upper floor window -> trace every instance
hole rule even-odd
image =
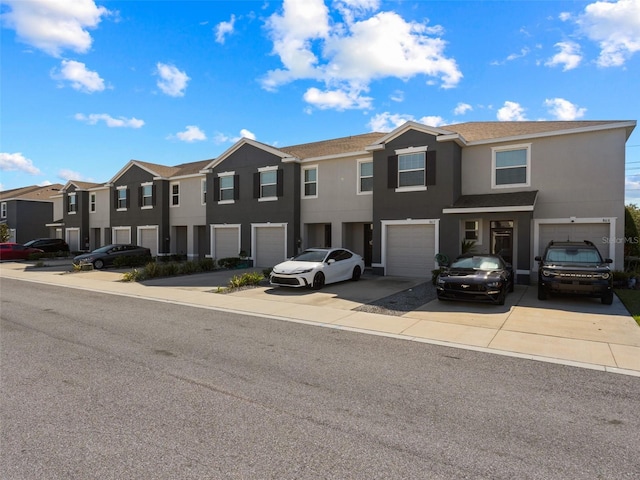
[[[75,214],[77,210],[77,198],[75,193],[69,193],[67,199],[67,212],[71,214]]]
[[[404,192],[426,190],[427,186],[436,184],[436,150],[428,151],[426,146],[420,147],[411,147],[395,151],[396,155],[388,158],[388,184],[389,188],[393,188],[398,192]]]
[[[524,145],[517,145],[505,147],[494,147],[492,150],[492,188],[496,188],[526,186],[530,186],[530,144]]]
[[[373,161],[358,161],[358,193],[368,193],[373,191]]]
[[[312,166],[310,167],[305,167],[302,169],[303,181],[303,198],[317,198],[318,186],[318,166]]]
[[[127,187],[118,187],[116,191],[116,202],[115,202],[117,210],[126,210],[129,205],[129,198],[128,191]]]
[[[207,201],[207,182],[206,178],[201,180],[201,203],[202,205],[206,205]]]
[[[218,174],[214,179],[213,185],[214,191],[214,201],[221,203],[232,203],[239,198],[239,191],[238,176],[233,172],[224,172]]]
[[[219,201],[234,201],[234,176],[232,175],[219,176],[220,186]]]
[[[254,198],[256,198],[260,201],[270,201],[277,200],[278,196],[282,196],[283,181],[282,179],[283,171],[276,167],[261,167],[254,175]]]
[[[174,207],[175,206],[179,206],[180,204],[180,184],[178,183],[172,183],[170,187],[170,206]]]
[[[7,203],[5,202],[1,202],[0,205],[0,218],[7,218]]]
[[[89,201],[90,213],[92,213],[96,212],[97,205],[96,200],[96,193],[91,192],[89,196]]]
[[[140,188],[140,206],[143,208],[152,208],[154,204],[154,189],[152,183],[144,183]]]

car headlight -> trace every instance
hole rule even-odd
[[[546,277],[552,276],[552,272],[548,270],[544,270],[544,268],[542,271],[542,275]]]
[[[494,281],[486,283],[487,287],[496,288],[501,286],[502,284],[502,282],[500,281]]]
[[[299,269],[292,272],[292,273],[297,274],[302,274],[311,272],[314,269],[312,268],[308,268],[306,269]]]
[[[439,285],[443,285],[445,284],[445,280],[439,277],[437,279],[437,284]]]
[[[601,278],[607,280],[605,279],[609,279],[611,275],[609,274],[611,273],[606,272],[602,274],[601,273]]]

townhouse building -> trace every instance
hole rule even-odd
[[[24,243],[32,239],[48,236],[49,230],[46,225],[58,213],[56,197],[62,187],[61,183],[45,186],[34,185],[0,192],[0,222],[7,225],[11,234],[10,242]]]
[[[519,282],[528,283],[536,278],[536,258],[550,240],[593,240],[604,257],[613,259],[613,268],[623,268],[623,248],[616,239],[624,237],[624,192],[625,144],[636,125],[636,121],[542,121],[538,122],[470,122],[434,128],[410,121],[388,133],[369,133],[286,147],[275,147],[244,137],[217,158],[170,167],[132,160],[105,184],[68,183],[64,188],[65,208],[63,222],[67,239],[88,240],[91,248],[104,243],[139,243],[159,256],[177,254],[193,258],[221,258],[246,254],[256,267],[269,267],[311,246],[342,246],[361,254],[376,274],[428,277],[444,258],[456,258],[465,242],[472,242],[476,252],[499,253],[514,266]]]

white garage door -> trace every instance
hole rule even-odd
[[[129,244],[131,241],[131,231],[127,228],[119,228],[113,230],[113,244]]]
[[[240,251],[239,240],[239,228],[233,227],[235,228],[214,228],[214,252],[213,254],[214,258],[218,260],[223,258],[236,257],[238,256]]]
[[[540,224],[539,231],[539,252],[535,255],[542,255],[546,247],[550,241],[579,241],[588,240],[593,242],[598,248],[603,258],[609,257],[609,245],[605,244],[605,239],[609,238],[609,231],[610,225],[607,223],[587,224],[571,223],[569,224]]]
[[[259,267],[271,267],[285,260],[286,250],[285,227],[257,227],[255,230],[256,239],[255,243],[256,247],[256,251],[254,257],[254,266]]]
[[[386,258],[386,275],[398,276],[431,277],[431,271],[435,268],[435,225],[388,225],[387,229]]]
[[[143,228],[139,229],[139,245],[146,248],[149,248],[153,257],[157,256],[158,252],[158,231],[157,226],[153,228]]]

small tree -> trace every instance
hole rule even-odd
[[[639,233],[640,211],[635,204],[630,204],[625,207],[625,233],[624,256],[640,256]]]
[[[9,227],[6,223],[2,223],[1,225],[0,223],[0,242],[5,243],[3,242],[7,242],[11,238],[11,233]]]

